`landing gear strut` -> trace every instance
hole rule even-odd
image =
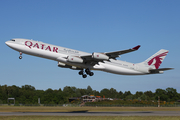
[[[89,70],[91,69],[87,69],[85,70],[86,74],[90,75],[88,76],[93,76],[95,74]]]
[[[79,75],[82,75],[83,78],[86,78],[88,76],[86,75],[92,76],[95,74],[89,70],[91,69],[87,68],[86,70],[85,68],[85,73],[87,74],[84,74],[84,70],[79,71]]]
[[[22,52],[20,52],[19,60],[20,59],[22,59]]]

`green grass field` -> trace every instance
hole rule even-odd
[[[180,107],[159,107],[161,108],[155,107],[47,107],[41,106],[36,107],[16,106],[0,106],[0,112],[63,112],[82,111],[96,112],[101,111],[180,111]],[[180,116],[0,116],[0,120],[180,120]]]
[[[38,106],[36,107],[32,106],[34,107],[20,106],[0,106],[0,112],[64,112],[81,111],[87,111],[91,112],[104,111],[180,111],[180,107],[158,107],[160,108],[156,107],[50,107]]]
[[[121,116],[123,117],[119,116],[96,116],[98,117],[94,116],[89,116],[85,117],[81,116],[66,116],[68,117],[62,116],[0,116],[0,120],[180,120],[180,117],[172,116],[174,117],[169,117],[153,116],[145,116],[141,117],[135,116]]]

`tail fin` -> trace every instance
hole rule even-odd
[[[154,69],[158,69],[161,64],[168,53],[170,51],[163,49],[160,50],[156,53],[143,62],[145,64],[152,67]]]

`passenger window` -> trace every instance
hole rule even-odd
[[[15,41],[13,38],[11,41]]]

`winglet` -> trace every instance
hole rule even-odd
[[[137,46],[131,49],[135,50],[138,50],[140,47],[140,45]]]

